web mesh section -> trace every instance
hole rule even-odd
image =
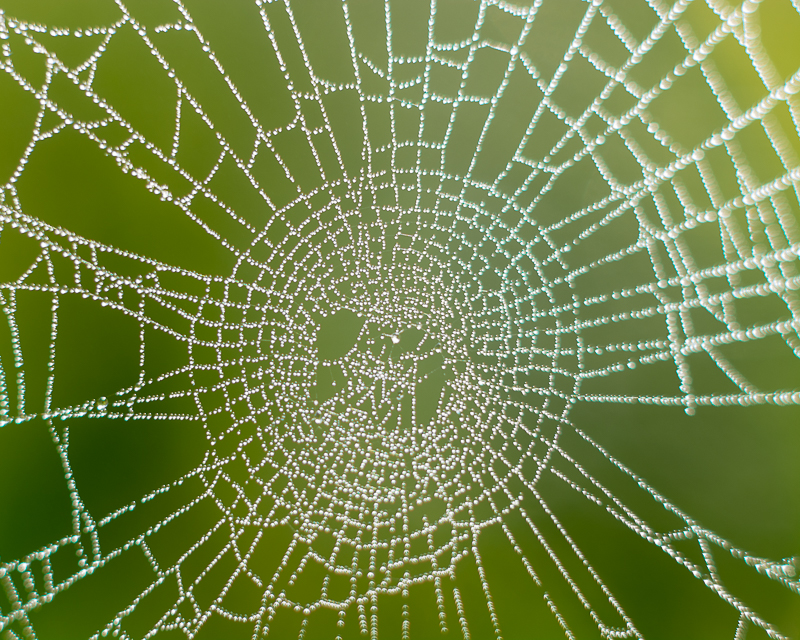
[[[612,535],[644,546],[656,564],[713,610],[713,626],[735,640],[789,637],[792,621],[762,602],[774,597],[797,608],[796,558],[758,558],[702,525],[599,444],[570,413],[587,402],[681,408],[690,416],[709,407],[800,404],[798,153],[800,17],[794,2],[539,0],[531,4],[490,0],[218,2],[210,0],[59,4],[3,0],[0,12],[0,325],[0,462],[9,516],[0,528],[0,633],[5,638],[113,637],[429,638],[444,631],[459,637],[645,637],[644,629],[602,577],[606,568],[573,513],[602,513]]]

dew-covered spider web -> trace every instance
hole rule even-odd
[[[707,490],[700,484],[678,501],[649,478],[694,473],[674,462],[667,475],[616,456],[603,437],[633,415],[635,435],[657,461],[661,434],[684,429],[683,450],[696,447],[715,419],[715,443],[697,466],[724,464],[737,425],[747,423],[755,484],[781,461],[756,459],[759,439],[800,404],[800,205],[800,9],[795,0],[543,0],[235,0],[0,0],[0,636],[4,639],[360,638],[715,638],[744,639],[800,637],[797,543],[772,557],[739,542],[746,533],[714,529],[687,506]],[[797,505],[785,504],[772,519],[760,521],[743,506],[729,518],[754,530],[791,527]],[[797,437],[777,447],[797,464]]]

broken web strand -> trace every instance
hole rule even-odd
[[[791,403],[795,403],[794,396],[786,393],[778,394],[760,394],[754,391],[755,387],[748,383],[744,382],[745,378],[736,372],[735,369],[720,356],[715,353],[714,359],[723,371],[735,382],[741,387],[745,394],[731,397],[701,398],[699,399],[701,403],[705,400],[708,403],[713,404],[722,403],[722,404],[735,402],[739,403],[754,402],[763,402],[767,401]],[[747,261],[749,258],[745,255],[741,255],[741,253],[745,253],[742,249],[747,247],[750,234],[742,236],[740,231],[733,227],[730,236],[735,239],[731,241],[733,242],[740,254],[739,258],[742,262],[742,266],[748,267]],[[462,81],[457,98],[454,100],[446,97],[442,97],[446,100],[451,100],[451,102],[455,102],[457,100],[464,100],[464,93],[463,95],[465,81],[468,74],[470,61],[471,61],[475,51],[478,48],[476,43],[477,41],[477,36],[468,46],[470,51],[468,57],[468,61],[464,66],[464,78]],[[770,185],[767,185],[766,189],[762,187],[760,195],[756,190],[756,195],[762,199],[758,202],[763,202],[767,197],[772,195],[772,191],[781,190],[781,186],[785,187],[789,184],[784,185],[780,180],[782,180],[791,183],[791,177],[788,180],[780,179]],[[394,158],[399,146],[395,140],[394,134],[392,137],[392,156],[393,166],[392,175],[393,185],[396,195],[399,196],[400,188],[397,182],[397,176],[400,172],[394,165]],[[790,334],[790,332],[784,330],[787,328],[786,323],[782,324],[755,328],[752,337],[757,337],[764,332],[775,331],[779,332],[782,334]],[[654,398],[653,401],[665,403],[673,402],[677,400],[682,403],[685,403],[688,409],[691,409],[692,402],[696,402],[699,400],[692,397],[689,392],[685,397],[680,399],[667,397]],[[322,102],[319,96],[319,85],[324,85],[327,90],[334,91],[341,88],[321,81],[316,81],[312,72],[312,81],[315,85],[316,97],[318,102],[323,109],[323,115],[324,113],[324,107],[322,107]],[[304,131],[311,147],[315,160],[322,173],[324,169],[315,149],[314,143],[311,136],[311,132],[308,128],[304,126]],[[615,30],[618,34],[622,33],[624,40],[631,43],[635,46],[635,39],[630,34],[626,34],[624,27],[617,23],[615,26]],[[221,137],[218,137],[224,150],[219,162],[221,163],[226,154],[233,157],[233,152]],[[685,391],[691,389],[690,383],[691,379],[685,375],[687,371],[685,367],[681,367],[681,363],[678,363],[678,370],[684,374],[684,386],[686,387]],[[462,189],[462,193],[457,198],[458,202],[462,207],[472,203],[465,199],[465,189]],[[484,578],[482,581],[484,591],[487,596],[487,601],[491,608],[491,601],[489,587]],[[435,21],[435,9],[431,14],[432,16],[429,25],[429,36],[428,41],[430,50],[430,44],[433,39],[431,36],[430,30]],[[796,254],[794,250],[791,255],[785,255],[785,249],[783,253],[779,255],[784,256],[784,262],[795,260]],[[690,255],[688,251],[677,248],[677,255],[682,256],[678,262],[686,260],[683,256],[687,256]],[[448,126],[448,137],[452,131],[453,124],[455,120],[455,108],[452,116],[451,114],[450,122]],[[558,85],[558,73],[557,76],[551,83],[551,87],[547,87],[546,91],[550,90],[550,94]],[[554,185],[556,180],[560,174],[558,171],[548,171],[553,174],[551,180],[550,178],[551,185]],[[696,273],[692,273],[691,265],[688,265],[684,272],[685,274],[697,277]],[[680,360],[680,357],[675,354],[678,349],[674,348],[670,350],[670,355],[675,358],[676,362]],[[301,51],[303,51],[303,56],[306,66],[311,69],[310,63],[301,45]],[[291,172],[288,166],[281,162],[288,177],[292,180]],[[293,24],[293,28],[298,41],[300,40],[299,31],[296,25],[292,19]],[[624,196],[630,198],[630,191],[625,189],[617,189]],[[555,243],[550,243],[548,239],[548,244],[550,244],[551,249],[553,249],[556,254],[560,253]],[[209,196],[213,201],[215,198],[214,194],[207,190],[203,190],[204,195]],[[728,18],[728,23],[736,23],[737,17],[734,12],[733,16]],[[104,401],[98,398],[97,403],[98,410],[103,408]],[[733,145],[725,145],[732,157],[737,155],[735,151],[732,151],[729,147]],[[750,41],[749,49],[757,51],[757,38],[755,38],[756,42],[755,47]],[[559,69],[563,75],[568,67],[568,63]],[[754,183],[752,183],[752,177],[750,177],[751,184],[747,184],[748,190],[752,193],[752,187]],[[612,399],[625,401],[626,400],[630,400],[630,398],[610,398],[602,398],[610,400]],[[761,55],[761,68],[767,68],[763,61],[765,56]],[[625,297],[625,294],[631,292],[623,291],[615,292],[619,295]],[[387,23],[391,28],[391,20],[387,11]],[[563,113],[557,114],[561,120],[563,118],[566,122],[566,117]],[[621,209],[614,213],[621,216],[625,209]],[[713,346],[705,345],[705,349],[712,352]],[[234,92],[235,92],[231,81],[226,76],[226,79]],[[395,103],[391,101],[392,113],[394,113],[395,107]],[[224,73],[220,64],[215,61],[221,73]],[[680,167],[681,160],[678,160],[675,168],[679,169]],[[545,236],[551,230],[547,229],[543,231],[542,235]],[[233,216],[236,215],[234,211],[228,209],[228,213]],[[485,11],[487,5],[481,5],[481,12]],[[299,114],[303,114],[297,102],[297,110]],[[429,73],[430,64],[426,64],[426,73]],[[561,255],[556,255],[555,259],[560,261],[562,259]],[[192,103],[192,99],[185,93],[188,102]],[[716,304],[714,299],[709,300],[709,304]],[[240,169],[245,170],[242,164],[237,163]],[[126,405],[120,402],[118,408],[123,409],[121,408]],[[612,16],[609,21],[614,23],[613,14],[609,14]],[[610,182],[613,182],[613,176],[609,172],[608,174],[611,178]],[[114,555],[106,556],[106,560],[111,559]],[[532,205],[531,210],[535,209],[536,201]],[[775,256],[767,256],[767,263],[771,257],[774,259]],[[201,616],[200,620],[203,620],[205,615],[209,612],[207,612]],[[118,306],[117,308],[121,311],[125,308],[124,307]],[[193,104],[194,108],[199,108],[199,104]],[[693,151],[690,161],[695,159]],[[765,269],[773,265],[764,264]],[[466,622],[464,621],[462,628],[466,629]],[[734,606],[739,607],[739,603],[733,602]],[[364,620],[362,615],[362,627],[365,628],[364,624]],[[555,111],[558,111],[557,105],[553,105]],[[743,619],[749,617],[743,612]],[[391,37],[387,35],[387,38],[391,44]],[[337,157],[341,160],[341,156],[337,151]],[[471,164],[473,164],[477,153],[473,156],[473,160]],[[221,242],[225,243],[225,238],[220,238]],[[747,5],[747,8],[751,8],[756,5]],[[484,134],[488,127],[485,124],[484,129]],[[740,172],[747,173],[745,169],[741,169]],[[641,52],[646,52],[647,48],[646,46]],[[605,348],[607,348],[615,345],[605,345]],[[330,129],[330,123],[326,120],[327,125]],[[188,206],[185,209],[188,213],[190,210]],[[96,550],[96,557],[100,557],[98,552]],[[148,45],[152,51],[153,48],[148,42]],[[158,185],[152,185],[153,188],[158,188]],[[370,149],[370,145],[366,145],[366,149]],[[745,335],[744,338],[749,338],[752,336]],[[679,340],[675,338],[675,343],[679,343]],[[24,398],[24,394],[20,394],[19,397]],[[546,193],[547,187],[541,193]],[[725,205],[720,210],[725,211]],[[74,408],[68,411],[76,412]],[[184,9],[184,16],[188,15]],[[362,118],[366,119],[362,111]],[[736,238],[737,231],[740,237]],[[762,214],[759,211],[759,215],[768,215],[766,214]],[[534,20],[533,12],[530,12]],[[600,164],[601,160],[597,160],[598,164]],[[584,212],[579,212],[578,216],[579,216]],[[144,179],[145,175],[139,176]],[[392,58],[390,55],[390,66]],[[122,119],[113,118],[118,121]],[[391,70],[388,75],[391,77]],[[77,411],[79,411],[83,408],[78,408]],[[251,120],[255,123],[251,115]],[[392,127],[394,130],[394,121],[393,123]],[[446,147],[446,143],[441,146]],[[791,172],[786,175],[791,176]],[[214,54],[208,53],[213,57]],[[109,108],[111,107],[104,106],[104,108]],[[753,118],[758,119],[757,115]],[[514,204],[509,205],[513,208]],[[394,120],[394,114],[391,118]],[[96,269],[99,267],[95,266],[93,267]],[[643,101],[643,105],[647,103]],[[488,118],[486,123],[488,126]],[[521,144],[519,148],[523,148]],[[792,244],[796,246],[796,242]],[[50,271],[52,275],[52,267]],[[796,317],[795,313],[792,317]],[[605,319],[607,323],[609,319]],[[145,544],[143,540],[141,544]],[[463,609],[463,607],[459,607],[459,609]],[[574,50],[571,55],[574,55]],[[613,185],[611,190],[614,190]],[[10,314],[13,315],[13,310]],[[666,28],[661,25],[663,29]],[[388,28],[387,32],[391,30]],[[69,114],[64,114],[68,116],[69,118]],[[634,198],[630,200],[633,202]],[[54,328],[56,326],[54,321]],[[665,23],[661,23],[666,25],[666,20]],[[477,34],[477,28],[475,33]],[[210,45],[207,45],[210,49]],[[365,130],[365,136],[366,134],[366,128]],[[440,192],[441,195],[444,192]],[[748,197],[752,198],[752,195]],[[731,203],[734,205],[737,203]],[[136,286],[136,283],[132,283]],[[167,326],[165,329],[169,329]],[[739,164],[742,165],[741,161]],[[744,121],[745,125],[746,121]],[[418,172],[417,176],[419,176]],[[212,229],[212,233],[214,233]],[[113,408],[113,401],[112,406]]]

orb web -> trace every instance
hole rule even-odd
[[[528,633],[533,637],[646,637],[566,521],[575,502],[601,512],[726,608],[715,620],[735,638],[790,636],[762,610],[762,595],[775,586],[797,596],[796,558],[758,558],[704,526],[598,443],[570,412],[588,403],[684,408],[798,405],[798,176],[798,7],[788,0],[646,2],[457,0],[422,2],[122,2],[58,10],[43,3],[2,2],[0,24],[3,149],[0,153],[0,304],[4,317],[0,350],[0,455],[14,500],[0,556],[0,631],[8,638],[57,638],[66,624],[75,637],[427,637],[443,631],[466,638]],[[59,490],[11,483],[54,472]],[[60,500],[44,525],[37,505]],[[495,572],[501,547],[508,576]],[[727,579],[730,561],[745,578]]]

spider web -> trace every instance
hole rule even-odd
[[[799,207],[797,6],[787,2],[525,2],[433,0],[429,3],[359,2],[137,2],[87,3],[52,18],[37,2],[0,11],[4,144],[0,174],[0,304],[5,318],[0,356],[0,432],[41,443],[0,451],[3,465],[36,461],[20,477],[54,472],[69,498],[47,520],[13,521],[23,537],[0,560],[0,629],[7,638],[61,638],[66,624],[75,637],[429,637],[438,630],[468,637],[501,637],[509,619],[507,579],[542,637],[644,637],[559,515],[558,491],[567,492],[674,562],[686,584],[699,584],[731,611],[729,637],[786,637],[745,595],[779,585],[798,595],[795,559],[771,560],[750,555],[688,515],[569,420],[576,402],[682,406],[690,416],[702,406],[797,405]],[[731,560],[747,574],[737,582],[720,576]]]

